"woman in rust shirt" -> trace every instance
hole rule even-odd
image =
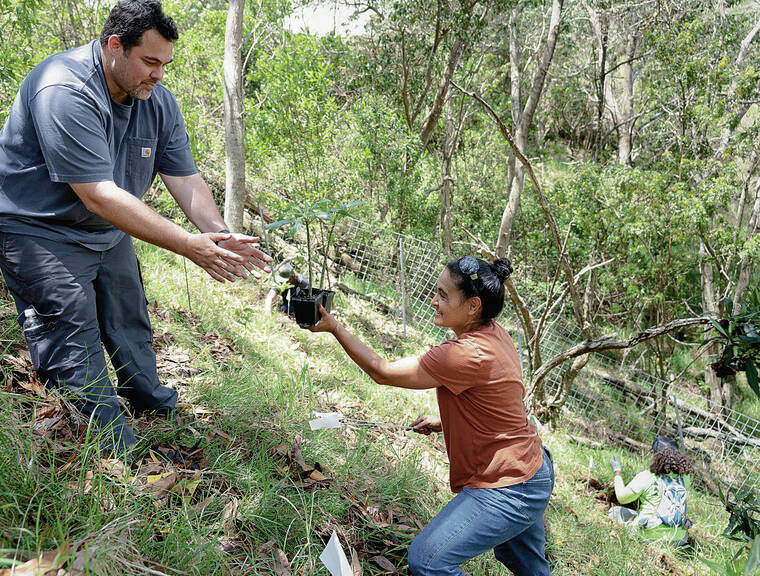
[[[380,357],[321,308],[322,320],[311,331],[332,333],[353,360],[379,384],[416,389],[436,388],[440,418],[425,416],[414,422],[415,431],[426,434],[443,430],[450,466],[450,484],[455,496],[412,542],[408,556],[410,571],[416,576],[463,575],[460,564],[493,548],[496,558],[518,576],[542,576],[551,574],[545,555],[544,513],[554,484],[553,468],[549,454],[543,448],[535,428],[527,419],[518,353],[508,333],[495,321],[504,305],[504,282],[512,272],[509,260],[501,259],[491,264],[470,255],[449,264],[438,279],[437,293],[432,302],[435,325],[452,329],[457,336],[422,355],[389,362]]]

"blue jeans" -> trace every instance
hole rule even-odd
[[[544,576],[552,574],[545,556],[544,514],[554,485],[554,471],[550,455],[545,449],[542,466],[532,478],[519,484],[502,488],[465,488],[451,500],[414,540],[409,548],[408,561],[411,573],[415,576],[452,576],[464,574],[459,566],[475,556],[493,549],[496,558],[517,576]]]

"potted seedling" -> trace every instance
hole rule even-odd
[[[334,295],[333,291],[324,289],[324,282],[328,265],[328,258],[330,246],[333,240],[335,228],[340,220],[354,212],[364,204],[360,201],[356,201],[346,204],[328,199],[323,199],[305,207],[297,206],[293,207],[289,215],[266,226],[267,231],[287,226],[293,236],[304,227],[306,232],[309,288],[306,295],[293,296],[291,300],[292,309],[299,325],[306,326],[316,325],[321,318],[319,311],[320,304],[330,313]],[[312,249],[313,225],[318,221],[323,238],[322,267],[320,278],[320,285],[318,289],[314,289],[312,261],[316,259]],[[325,227],[327,236],[325,241]]]

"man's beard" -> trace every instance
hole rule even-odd
[[[129,96],[136,100],[148,100],[152,94],[153,90],[141,85],[127,92]]]

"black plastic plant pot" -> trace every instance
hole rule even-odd
[[[326,290],[315,290],[314,293],[316,294],[318,293],[321,298],[322,305],[328,313],[332,311],[332,306],[335,293],[334,291]]]
[[[291,300],[291,309],[295,316],[297,323],[302,326],[313,326],[317,324],[321,318],[321,314],[319,310],[320,303],[328,313],[331,311],[335,292],[327,290],[313,289],[311,298],[304,296],[293,297]]]
[[[319,304],[322,302],[321,295],[313,291],[312,297],[300,296],[291,298],[291,307],[297,323],[301,326],[315,326],[321,317],[319,310]]]

